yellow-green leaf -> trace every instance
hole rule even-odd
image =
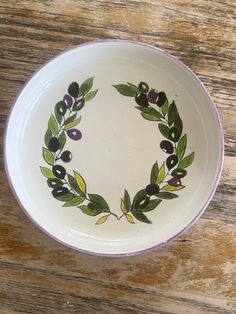
[[[85,101],[87,102],[93,99],[96,95],[98,91],[98,89],[96,90],[90,91],[84,98]]]
[[[103,215],[105,216],[100,217],[96,223],[96,225],[98,225],[102,224],[106,221],[109,216],[109,214],[107,215]]]
[[[78,173],[74,171],[74,175],[78,186],[82,193],[83,192],[85,195],[86,193],[86,184],[82,176]]]
[[[70,122],[64,126],[64,130],[67,130],[72,128],[79,124],[81,120],[81,117],[79,117],[79,118],[71,122]]]
[[[52,114],[48,122],[48,127],[51,131],[54,136],[57,132],[58,130],[58,125],[56,120],[54,116]]]
[[[182,185],[177,186],[165,185],[162,189],[162,190],[171,191],[175,191],[180,190],[186,187]]]
[[[158,184],[162,183],[163,180],[165,176],[165,164],[164,162],[160,169],[158,173],[157,179],[156,183]]]
[[[120,207],[122,212],[125,213],[127,212],[123,199],[121,199],[121,202]]]
[[[48,168],[46,167],[40,167],[41,173],[42,173],[44,177],[49,178],[56,178],[52,171]]]
[[[43,148],[43,157],[46,162],[50,165],[53,165],[54,163],[54,157],[51,151],[48,151],[50,150],[44,147]]]
[[[125,216],[128,222],[134,224],[134,220],[132,216],[130,214],[126,214]]]

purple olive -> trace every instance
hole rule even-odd
[[[157,184],[153,183],[149,184],[146,188],[146,193],[151,196],[151,195],[155,195],[155,194],[159,193],[160,188],[159,187]]]
[[[71,129],[67,131],[67,135],[73,140],[80,140],[82,138],[82,134],[79,130],[75,129]]]
[[[148,94],[148,101],[151,103],[156,103],[159,97],[159,94],[157,90],[155,89],[151,89]]]
[[[168,180],[168,184],[171,186],[175,186],[176,187],[181,185],[181,180],[177,178],[173,178],[175,177],[171,178],[172,179]]]
[[[71,107],[73,103],[73,101],[72,97],[67,94],[66,94],[63,99],[63,100],[66,105],[66,106],[68,109],[71,108]]]

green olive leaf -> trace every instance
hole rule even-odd
[[[167,125],[160,123],[159,122],[158,127],[161,133],[165,138],[169,139],[169,127]]]
[[[118,85],[113,85],[113,87],[115,87],[119,93],[125,96],[134,97],[137,95],[137,90],[132,86],[124,84],[116,84]]]
[[[135,108],[143,112],[144,113],[146,113],[150,115],[154,116],[158,118],[163,118],[162,114],[160,113],[155,109],[151,107],[140,107],[136,106]]]
[[[125,190],[124,195],[124,201],[125,207],[127,210],[128,212],[130,210],[131,206],[131,202],[129,194],[127,190]]]
[[[194,152],[192,153],[180,161],[178,165],[178,168],[185,168],[189,167],[192,163],[194,159]]]
[[[143,212],[148,212],[153,210],[163,201],[160,199],[152,199],[154,200],[150,200],[149,204],[143,209],[140,210]]]
[[[79,118],[64,125],[66,126],[62,127],[65,129],[63,130],[67,130],[72,128],[79,124],[81,120],[81,117],[79,117]]]
[[[173,199],[178,197],[179,196],[173,193],[167,192],[158,192],[160,193],[156,194],[157,197],[163,199]]]
[[[177,114],[178,114],[177,108],[174,100],[170,105],[169,107],[168,116],[168,123],[170,127],[173,124]]]
[[[87,102],[93,99],[96,95],[98,91],[98,89],[93,91],[92,91],[87,94],[84,98],[85,102]]]
[[[44,137],[44,141],[47,148],[49,143],[49,142],[52,137],[52,133],[50,129],[48,128]]]
[[[89,208],[91,207],[83,205],[78,207],[82,210],[83,214],[84,213],[91,216],[95,216],[101,213],[101,210],[99,209],[93,208]]]
[[[92,202],[96,204],[103,212],[110,212],[110,210],[109,206],[103,197],[97,194],[88,194],[89,198],[91,201]]]
[[[77,116],[77,112],[67,118],[64,123],[64,125],[66,125],[71,122],[75,120]]]
[[[82,83],[80,87],[80,91],[79,95],[86,95],[91,89],[93,85],[93,83],[94,77],[90,77],[92,78],[89,78]]]
[[[78,205],[82,203],[85,199],[86,198],[79,196],[77,196],[75,197],[69,201],[64,204],[63,207],[73,207]]]
[[[185,153],[187,142],[187,138],[186,133],[179,141],[179,142],[177,146],[177,155],[179,162],[182,159]]]
[[[164,116],[165,116],[168,111],[169,105],[168,99],[166,97],[166,99],[163,106],[161,107],[162,113]]]
[[[137,96],[140,92],[139,90],[138,87],[133,84],[129,82],[126,83],[133,89]]]
[[[52,135],[55,135],[57,133],[58,129],[58,125],[56,120],[54,116],[55,115],[51,115],[51,116],[48,122],[48,126],[52,133]]]
[[[179,132],[179,137],[181,136],[183,128],[183,124],[182,120],[179,115],[180,114],[177,114],[174,121],[174,126]]]
[[[64,147],[66,140],[66,136],[64,131],[62,131],[59,136],[58,139],[58,140],[60,144],[60,149],[61,151]]]
[[[73,193],[70,192],[64,195],[59,196],[55,196],[56,199],[62,201],[67,202],[71,200],[75,197],[77,196]]]
[[[160,121],[160,118],[149,114],[147,113],[143,113],[142,111],[141,115],[142,115],[144,119],[151,121]]]
[[[152,168],[150,178],[150,183],[156,183],[157,179],[158,171],[159,171],[158,167],[158,163],[156,161]]]
[[[145,216],[147,215],[143,215],[145,214],[139,210],[132,210],[132,213],[135,218],[140,221],[146,223],[151,224],[151,221]]]
[[[54,157],[51,151],[50,152],[47,148],[43,147],[42,150],[43,148],[43,157],[46,162],[50,165],[54,165]]]
[[[161,114],[155,109],[151,107],[135,107],[139,110],[142,111],[141,115],[147,120],[154,121],[160,121],[161,118],[163,118],[162,114]]]
[[[53,173],[49,168],[45,167],[40,167],[41,173],[42,173],[44,177],[49,178],[56,178]]]

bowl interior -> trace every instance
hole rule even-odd
[[[125,42],[101,42],[80,46],[57,57],[46,65],[32,77],[19,96],[11,113],[6,134],[5,153],[8,174],[18,199],[26,211],[39,226],[50,235],[66,244],[78,249],[100,254],[132,254],[167,242],[188,227],[202,212],[213,194],[222,164],[222,138],[217,114],[209,96],[195,76],[182,64],[161,51],[142,45]],[[183,134],[187,134],[186,156],[194,152],[194,160],[190,167],[186,168],[188,174],[182,180],[185,189],[173,192],[179,196],[174,199],[163,199],[157,208],[145,214],[152,223],[148,224],[134,219],[135,224],[131,224],[125,219],[117,220],[115,216],[110,216],[105,223],[98,225],[94,224],[102,214],[95,217],[86,215],[78,207],[62,207],[63,203],[52,197],[51,191],[40,171],[40,166],[47,166],[42,156],[42,148],[49,118],[53,113],[55,104],[63,99],[71,82],[75,81],[80,84],[89,77],[94,77],[92,89],[98,89],[96,96],[77,114],[82,117],[78,128],[83,135],[80,141],[67,140],[65,148],[72,152],[72,161],[68,164],[58,161],[71,174],[75,171],[81,174],[86,182],[88,192],[102,195],[116,215],[121,216],[120,202],[126,188],[132,200],[137,191],[145,188],[150,182],[150,174],[153,164],[157,161],[160,168],[168,155],[160,149],[160,142],[165,139],[158,129],[158,121],[149,121],[144,119],[136,108],[135,98],[121,95],[113,85],[131,83],[138,85],[140,81],[147,82],[150,87],[165,92],[170,104],[174,99],[183,123]]]

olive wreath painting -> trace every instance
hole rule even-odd
[[[185,156],[187,144],[187,135],[183,134],[183,124],[174,101],[169,103],[164,91],[159,92],[155,89],[149,89],[148,83],[140,82],[137,86],[131,83],[114,85],[113,86],[121,95],[133,98],[137,108],[141,113],[142,118],[157,124],[160,132],[164,138],[160,144],[160,148],[169,156],[161,163],[155,162],[151,169],[150,176],[150,182],[142,189],[135,194],[132,200],[127,190],[124,190],[124,195],[120,203],[120,215],[112,212],[107,202],[101,195],[88,193],[86,183],[81,174],[75,171],[72,175],[66,171],[64,165],[72,160],[72,153],[68,150],[63,150],[67,140],[79,141],[82,137],[82,133],[77,127],[82,118],[78,114],[96,95],[98,90],[92,90],[93,84],[93,78],[89,78],[80,85],[76,82],[71,83],[68,88],[68,93],[64,95],[63,99],[55,105],[54,112],[49,119],[48,126],[44,139],[45,145],[42,149],[42,154],[45,162],[49,165],[40,167],[42,175],[47,178],[47,184],[52,190],[52,196],[59,201],[63,202],[63,207],[76,207],[85,214],[91,216],[99,216],[96,225],[104,224],[111,215],[119,221],[124,217],[129,223],[134,224],[136,220],[146,223],[152,223],[147,216],[148,212],[152,211],[164,201],[167,201],[178,197],[178,191],[185,188],[182,182],[187,174],[186,168],[190,166],[194,159],[194,152]]]

